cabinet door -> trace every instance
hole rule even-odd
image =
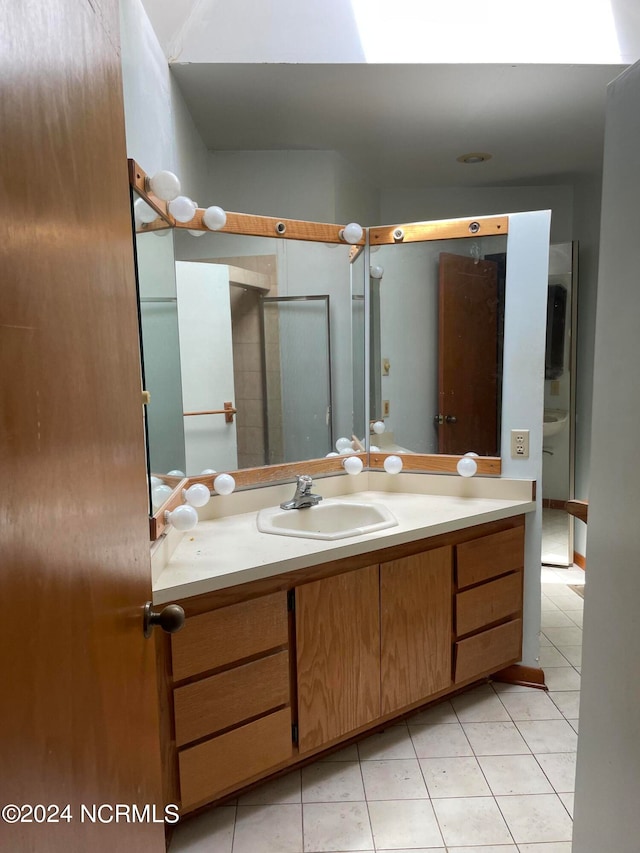
[[[421,700],[449,686],[451,681],[452,617],[452,547],[443,547],[380,565],[382,714],[386,714]]]
[[[379,614],[379,566],[372,566],[300,586],[296,590],[296,623],[299,746],[301,753],[316,748],[366,724],[380,715],[380,637]]]

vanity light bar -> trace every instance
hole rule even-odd
[[[441,220],[433,222],[428,221],[408,224],[372,227],[369,230],[370,245],[398,244],[402,243],[432,241],[437,240],[487,236],[508,234],[508,216],[492,216],[446,220]]]

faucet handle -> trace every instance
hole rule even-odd
[[[306,494],[310,493],[312,486],[312,477],[306,474],[302,474],[297,476],[297,487],[298,491],[302,494]]]

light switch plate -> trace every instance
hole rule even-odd
[[[511,458],[529,458],[529,430],[516,430],[511,430]]]

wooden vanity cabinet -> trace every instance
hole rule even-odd
[[[301,752],[307,752],[372,722],[380,716],[380,658],[379,573],[377,564],[302,585],[295,590],[297,668],[298,745]]]
[[[166,775],[175,780],[168,801],[181,801],[183,814],[211,802],[345,740],[519,661],[521,653],[524,546],[524,516],[520,516],[285,574],[184,601],[187,618],[184,629],[171,637],[166,658],[161,660],[167,689],[165,696],[169,768]]]
[[[454,609],[455,615],[454,678],[455,684],[467,681],[476,674],[494,671],[520,659],[522,650],[522,621],[524,554],[524,524],[455,545],[455,582]]]
[[[286,591],[271,594],[189,617],[183,629],[171,637],[174,735],[182,810],[187,811],[262,773],[266,773],[292,756],[292,730],[288,604]]]
[[[451,594],[453,548],[446,546],[380,564],[381,667],[381,714],[385,715],[426,699],[451,685],[452,625]]]

